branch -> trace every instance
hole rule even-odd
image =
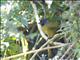
[[[52,38],[47,40],[46,43],[45,43],[38,49],[43,49],[43,47],[44,47],[51,41],[53,41],[58,38],[62,36],[63,35],[65,34],[61,33],[59,34],[55,34]],[[38,50],[31,58],[30,60],[34,59],[34,58],[39,52]]]
[[[43,51],[48,49],[59,48],[67,45],[69,44],[64,44],[62,45],[49,47],[46,47],[42,49],[40,49],[29,51],[22,53],[15,55],[3,58],[1,59],[4,60],[5,60],[18,57],[28,54],[34,53],[38,51],[38,52]]]
[[[71,45],[70,46],[62,56],[59,60],[63,60],[63,59],[65,56],[72,48],[75,44],[76,42]]]
[[[46,40],[48,39],[48,38],[42,30],[40,23],[40,22],[37,10],[36,6],[31,0],[31,2],[34,12],[35,15],[34,15],[36,19],[38,29],[42,37]]]

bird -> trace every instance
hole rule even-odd
[[[41,20],[42,30],[48,37],[48,38],[52,38],[56,33],[57,35],[57,30],[59,29],[60,25],[60,21],[58,20],[49,20],[46,18]],[[47,53],[48,51],[48,58],[50,58],[54,57],[57,53],[58,49],[48,49]],[[51,44],[48,44],[48,46],[51,46]]]
[[[43,27],[42,25],[42,31],[50,38],[54,36],[57,32],[57,30],[58,30],[60,26],[60,22],[56,20],[50,20],[44,19],[43,21],[42,19],[42,23]]]

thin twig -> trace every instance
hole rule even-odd
[[[40,42],[41,40],[42,42],[42,37],[38,40],[40,41],[37,41],[32,49],[33,49],[33,51]]]
[[[15,55],[3,58],[2,60],[5,60],[18,57],[29,54],[34,53],[38,51],[38,52],[43,51],[48,49],[59,48],[67,45],[69,44],[64,44],[62,45],[49,47],[46,47],[42,49],[40,49],[29,51],[22,53]]]
[[[69,56],[65,59],[68,60],[69,60],[72,55],[74,54],[72,51],[70,55],[69,53]]]
[[[75,44],[74,42],[71,46],[70,44],[70,46],[62,56],[59,60],[63,60],[63,59],[65,56],[72,48]]]
[[[47,40],[47,42],[42,45],[39,49],[43,49],[43,47],[44,47],[51,41],[53,41],[58,38],[62,36],[63,34],[64,33],[60,34],[55,34],[52,38]],[[34,59],[34,58],[39,52],[38,50],[31,58],[30,60]]]

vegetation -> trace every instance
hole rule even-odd
[[[3,60],[47,60],[51,59],[56,60],[75,60],[79,60],[80,58],[80,1],[76,1],[70,0],[72,1],[62,0],[58,1],[54,0],[49,1],[43,0],[39,1],[35,0],[31,1],[26,0],[15,0],[13,1],[1,0],[0,6],[1,10],[0,21],[0,58]]]

